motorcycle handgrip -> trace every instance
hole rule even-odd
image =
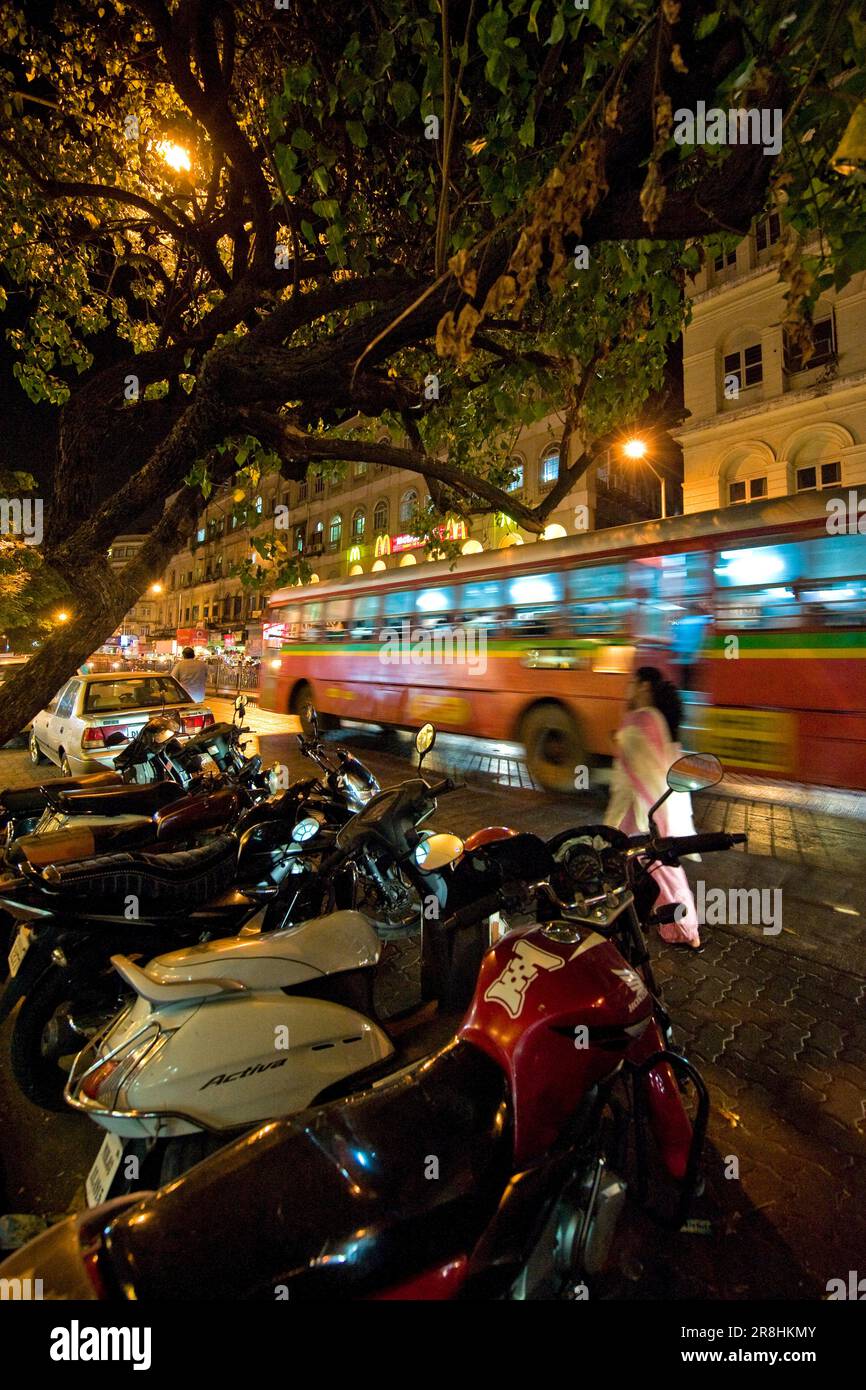
[[[735,844],[745,844],[749,841],[747,835],[741,833],[705,832],[689,836],[680,836],[664,837],[653,842],[653,848],[672,853],[681,856],[696,853],[720,851],[731,849]]]
[[[432,795],[437,796],[455,789],[455,784],[451,778],[447,777],[436,783],[428,784],[428,790]]]
[[[501,890],[475,900],[465,907],[452,914],[442,922],[442,930],[447,932],[461,927],[473,925],[498,911],[502,904],[503,894]]]

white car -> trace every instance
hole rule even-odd
[[[34,717],[29,739],[30,760],[36,765],[46,757],[57,764],[64,775],[76,775],[110,769],[117,754],[136,736],[148,719],[165,708],[177,712],[181,716],[183,733],[189,736],[215,723],[213,713],[205,704],[194,701],[174,677],[147,672],[112,673],[73,676],[44,709]],[[124,737],[108,743],[109,737],[120,732]]]

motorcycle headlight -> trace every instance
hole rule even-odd
[[[305,843],[310,840],[318,833],[320,826],[318,821],[312,817],[307,817],[299,821],[295,826],[292,832],[292,839],[299,843]]]

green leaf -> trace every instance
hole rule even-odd
[[[548,46],[553,46],[560,42],[564,36],[565,32],[565,21],[564,16],[560,10],[554,18],[550,36],[547,42]]]
[[[722,17],[721,11],[717,11],[703,16],[699,21],[695,30],[695,35],[698,40],[704,39],[713,33],[717,27]]]
[[[405,81],[397,81],[390,86],[389,99],[397,115],[398,119],[403,120],[418,110],[419,101],[417,93],[413,85]]]
[[[312,181],[316,188],[322,193],[327,193],[329,186],[329,181],[327,172],[324,165],[319,165],[312,173]]]
[[[314,142],[313,136],[303,128],[297,128],[292,135],[291,143],[294,148],[300,150],[308,150],[313,146]]]
[[[518,139],[523,146],[528,147],[533,146],[535,139],[535,124],[534,115],[529,111],[524,120],[517,133]]]
[[[352,144],[359,148],[363,148],[367,146],[368,142],[367,132],[362,123],[355,121],[346,121],[346,129]]]

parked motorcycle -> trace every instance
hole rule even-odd
[[[333,1099],[295,1119],[273,1120],[224,1149],[155,1195],[122,1199],[60,1223],[0,1265],[0,1277],[40,1276],[54,1297],[147,1300],[201,1298],[529,1299],[568,1296],[578,1286],[601,1288],[627,1195],[625,1172],[636,1166],[638,1196],[647,1185],[651,1135],[677,1197],[669,1224],[682,1223],[695,1188],[708,1105],[701,1077],[666,1041],[667,1023],[647,978],[631,885],[658,862],[672,863],[685,854],[731,848],[746,837],[721,834],[661,838],[655,831],[622,844],[594,826],[590,835],[576,833],[548,879],[535,886],[536,922],[508,933],[486,952],[468,1012],[451,1041],[430,1057],[351,1096]],[[708,762],[688,758],[670,770],[669,790],[711,785],[716,779]],[[476,918],[526,902],[505,887],[475,908]],[[685,1110],[679,1082],[698,1092],[694,1124]],[[457,932],[470,926],[468,914],[458,912],[444,925]]]
[[[338,861],[343,872],[341,891],[351,896],[345,906],[354,907],[354,885],[365,880],[355,870],[366,862],[367,842],[377,836],[357,837],[357,853],[331,853],[336,826],[330,823],[328,805],[314,795],[320,784],[300,781],[281,795],[243,810],[228,835],[199,848],[178,852],[125,851],[67,864],[55,863],[0,891],[0,904],[17,920],[18,933],[10,955],[10,978],[0,1004],[0,1022],[22,1000],[11,1035],[11,1068],[24,1095],[48,1110],[62,1108],[62,1090],[73,1055],[125,1005],[130,987],[111,967],[110,956],[119,953],[147,960],[163,951],[249,932],[292,926],[330,910],[321,906],[333,892],[332,874]],[[181,802],[156,817],[194,813]],[[433,881],[419,870],[416,880],[423,888]],[[433,726],[426,726],[421,735],[432,745]],[[222,825],[229,819],[225,806],[219,808]],[[338,826],[346,813],[342,808],[335,818]],[[425,782],[412,784],[426,792]]]

